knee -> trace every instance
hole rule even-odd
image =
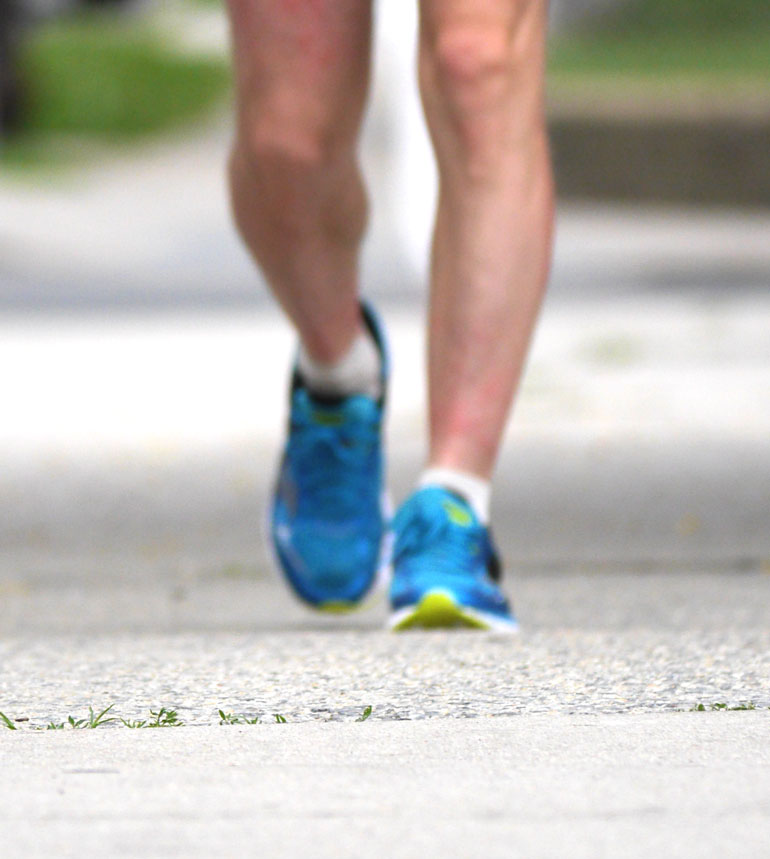
[[[366,224],[367,201],[356,158],[355,135],[306,104],[294,103],[291,108],[262,102],[239,112],[237,131],[229,162],[229,173],[231,201],[236,222],[242,230],[252,235],[256,224],[278,228],[286,235],[297,236],[315,232],[320,228],[344,243],[355,244],[359,242]]]
[[[544,35],[538,16],[537,0],[521,0],[519,13],[514,21],[505,24],[461,23],[440,27],[423,40],[420,69],[421,85],[427,110],[439,121],[439,134],[455,134],[469,155],[492,148],[504,130],[509,138],[530,135],[542,121],[542,58]]]
[[[510,86],[515,73],[515,64],[511,48],[509,34],[498,27],[461,25],[438,32],[424,47],[423,60],[423,87],[428,90],[427,94],[448,103],[456,109],[465,112],[489,106],[500,98]]]
[[[321,117],[297,105],[293,106],[256,102],[241,110],[235,144],[237,158],[244,168],[263,181],[282,183],[305,182],[330,170],[348,147],[347,141],[340,135],[331,118]]]

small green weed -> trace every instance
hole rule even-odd
[[[724,702],[717,702],[709,705],[704,705],[703,703],[699,703],[690,708],[690,712],[723,711],[752,711],[757,709],[755,702],[742,703],[734,706],[729,706]]]
[[[63,729],[67,725],[74,729],[95,729],[103,725],[113,722],[118,721],[116,716],[106,716],[113,708],[115,704],[112,704],[97,713],[90,705],[88,717],[79,718],[69,715],[66,723],[57,723],[53,722],[49,723],[48,729],[53,730]]]
[[[114,713],[114,703],[96,712],[90,705],[87,716],[77,717],[70,715],[63,722],[51,721],[46,724],[31,724],[28,729],[38,731],[64,730],[68,728],[77,730],[94,729],[110,723],[117,723],[128,729],[141,729],[175,727],[180,727],[185,725],[175,709],[163,707],[149,711],[149,717],[141,719],[126,719]],[[249,716],[242,713],[235,713],[219,708],[217,712],[219,719],[219,725],[252,725],[265,724],[259,715]],[[729,709],[734,710],[753,710],[757,707],[752,703],[729,707],[725,704],[714,704],[707,707],[701,703],[691,708],[696,711]],[[20,730],[16,722],[29,720],[25,719],[12,720],[0,710],[0,725],[10,730]],[[353,721],[363,722],[369,719],[374,711],[372,705],[367,705]],[[289,720],[282,714],[274,712],[273,717],[276,724],[287,724]]]
[[[231,713],[227,713],[219,708],[218,713],[220,717],[219,725],[237,725],[246,724],[250,725],[261,724],[259,717],[248,717],[242,714],[238,715]]]
[[[156,711],[149,710],[152,718],[147,725],[148,728],[178,727],[185,725],[179,718],[176,710],[164,708],[160,708],[160,710]]]
[[[113,716],[106,717],[107,715],[113,708],[115,704],[111,704],[100,712],[101,713],[96,714],[92,707],[89,706],[89,715],[86,727],[91,729],[95,729],[101,725],[117,721],[117,717]]]
[[[147,727],[147,720],[128,720],[121,718],[120,720],[124,727],[131,729],[139,729]]]
[[[169,708],[161,708],[157,711],[150,710],[150,719],[133,720],[129,720],[121,718],[120,721],[124,727],[131,729],[143,729],[173,727],[181,727],[185,723],[179,719],[177,711]]]
[[[0,721],[7,729],[12,730],[17,730],[16,726],[11,719],[10,719],[0,710]]]

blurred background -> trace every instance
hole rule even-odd
[[[225,628],[304,622],[272,580],[260,527],[285,414],[285,374],[293,339],[230,227],[223,170],[232,123],[226,23],[221,3],[207,0],[0,0],[0,631]],[[522,577],[574,570],[770,572],[770,6],[765,0],[564,0],[552,4],[548,105],[560,198],[556,256],[552,283],[523,389],[501,458],[494,519],[508,564]],[[364,289],[380,303],[392,333],[396,362],[390,430],[393,493],[400,498],[423,458],[424,380],[421,371],[427,249],[437,181],[414,82],[416,2],[378,5],[374,89],[361,150],[375,208],[363,262]]]

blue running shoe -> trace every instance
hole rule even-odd
[[[291,588],[299,598],[316,609],[341,612],[353,609],[369,593],[384,562],[387,515],[384,499],[381,430],[385,404],[384,394],[378,401],[362,394],[336,399],[313,397],[295,368],[292,384],[289,429],[271,509],[271,534],[278,561]],[[388,378],[388,361],[383,331],[372,309],[362,305],[363,318],[380,351],[383,392]]]
[[[393,554],[393,578],[390,593],[392,611],[390,625],[392,629],[461,627],[510,632],[517,630],[517,624],[500,586],[500,563],[488,529],[482,525],[469,505],[462,497],[440,487],[429,486],[415,492],[398,511],[393,523],[395,542]]]

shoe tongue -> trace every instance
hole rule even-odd
[[[319,397],[312,395],[307,390],[301,390],[299,394],[299,405],[310,421],[319,425],[332,427],[339,426],[351,421],[372,419],[376,417],[377,405],[372,399],[364,395],[357,395],[341,398]]]
[[[478,526],[478,521],[469,503],[461,494],[440,486],[426,486],[421,492],[430,516],[436,514],[431,512],[440,509],[444,520],[452,525],[462,528],[472,528]]]

